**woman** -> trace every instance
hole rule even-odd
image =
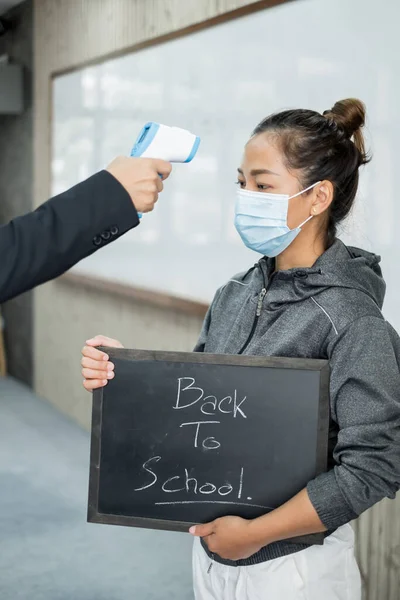
[[[365,118],[365,107],[359,100],[349,99],[337,103],[322,115],[309,110],[291,110],[272,115],[258,125],[246,146],[238,177],[235,225],[245,245],[263,255],[258,264],[245,273],[236,276],[218,291],[206,317],[196,351],[329,359],[331,370],[330,470],[308,483],[307,487],[280,508],[254,520],[228,517],[190,529],[196,537],[193,558],[195,595],[197,599],[340,600],[359,600],[361,596],[359,572],[354,557],[354,540],[350,522],[385,496],[393,498],[400,485],[400,339],[381,314],[385,288],[377,256],[345,245],[336,238],[337,226],[350,213],[357,191],[360,166],[368,162],[361,131]],[[84,387],[89,390],[106,384],[113,375],[113,365],[93,345],[121,345],[110,339],[94,338],[83,350]],[[321,547],[286,543],[284,539],[325,531],[325,542]]]

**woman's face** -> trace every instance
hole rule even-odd
[[[255,136],[246,144],[241,166],[238,170],[238,184],[243,189],[274,194],[286,194],[292,196],[303,190],[298,178],[300,174],[287,169],[284,163],[284,158],[277,144],[275,135],[264,133]],[[311,215],[311,210],[314,194],[311,192],[289,200],[288,225],[290,229],[297,227]]]

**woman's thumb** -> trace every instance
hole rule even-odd
[[[213,522],[210,523],[197,525],[190,528],[189,531],[191,534],[197,537],[205,537],[213,533],[214,526]]]

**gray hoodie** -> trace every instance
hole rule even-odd
[[[354,519],[384,497],[393,498],[400,485],[400,338],[381,313],[385,292],[385,285],[377,256],[355,248],[347,247],[338,239],[317,261],[312,268],[274,272],[274,260],[263,258],[248,272],[234,277],[218,291],[209,310],[195,351],[221,353],[329,359],[331,369],[330,392],[331,425],[330,430],[330,469],[307,484],[308,495],[322,522],[329,532]],[[255,564],[307,548],[304,544],[277,542],[266,547],[249,559],[233,563],[238,565]],[[217,561],[231,563],[214,557]]]

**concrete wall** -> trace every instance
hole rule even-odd
[[[35,88],[34,143],[35,203],[39,204],[48,197],[50,176],[50,76],[56,72],[118,52],[123,52],[136,45],[242,7],[259,3],[239,0],[35,0],[34,8],[35,24]],[[100,294],[59,281],[45,285],[36,291],[34,320],[36,329],[35,344],[35,375],[36,391],[86,427],[89,423],[90,399],[82,390],[79,369],[79,351],[86,337],[100,332],[118,338],[126,344],[144,348],[190,350],[197,336],[201,319],[169,310],[144,305],[108,294]],[[400,502],[382,502],[356,523],[358,557],[365,580],[366,600],[398,600],[400,584]]]
[[[8,14],[11,18],[16,20],[16,28],[0,38],[0,55],[8,54],[12,60],[25,66],[26,94],[26,111],[20,116],[0,116],[0,223],[6,223],[16,216],[26,213],[32,209],[32,162],[33,158],[32,145],[32,73],[33,62],[32,49],[33,45],[32,32],[33,8],[32,0],[27,0]],[[33,321],[32,294],[27,293],[3,305],[2,311],[6,326],[5,339],[9,373],[31,386],[33,377],[32,350]]]

